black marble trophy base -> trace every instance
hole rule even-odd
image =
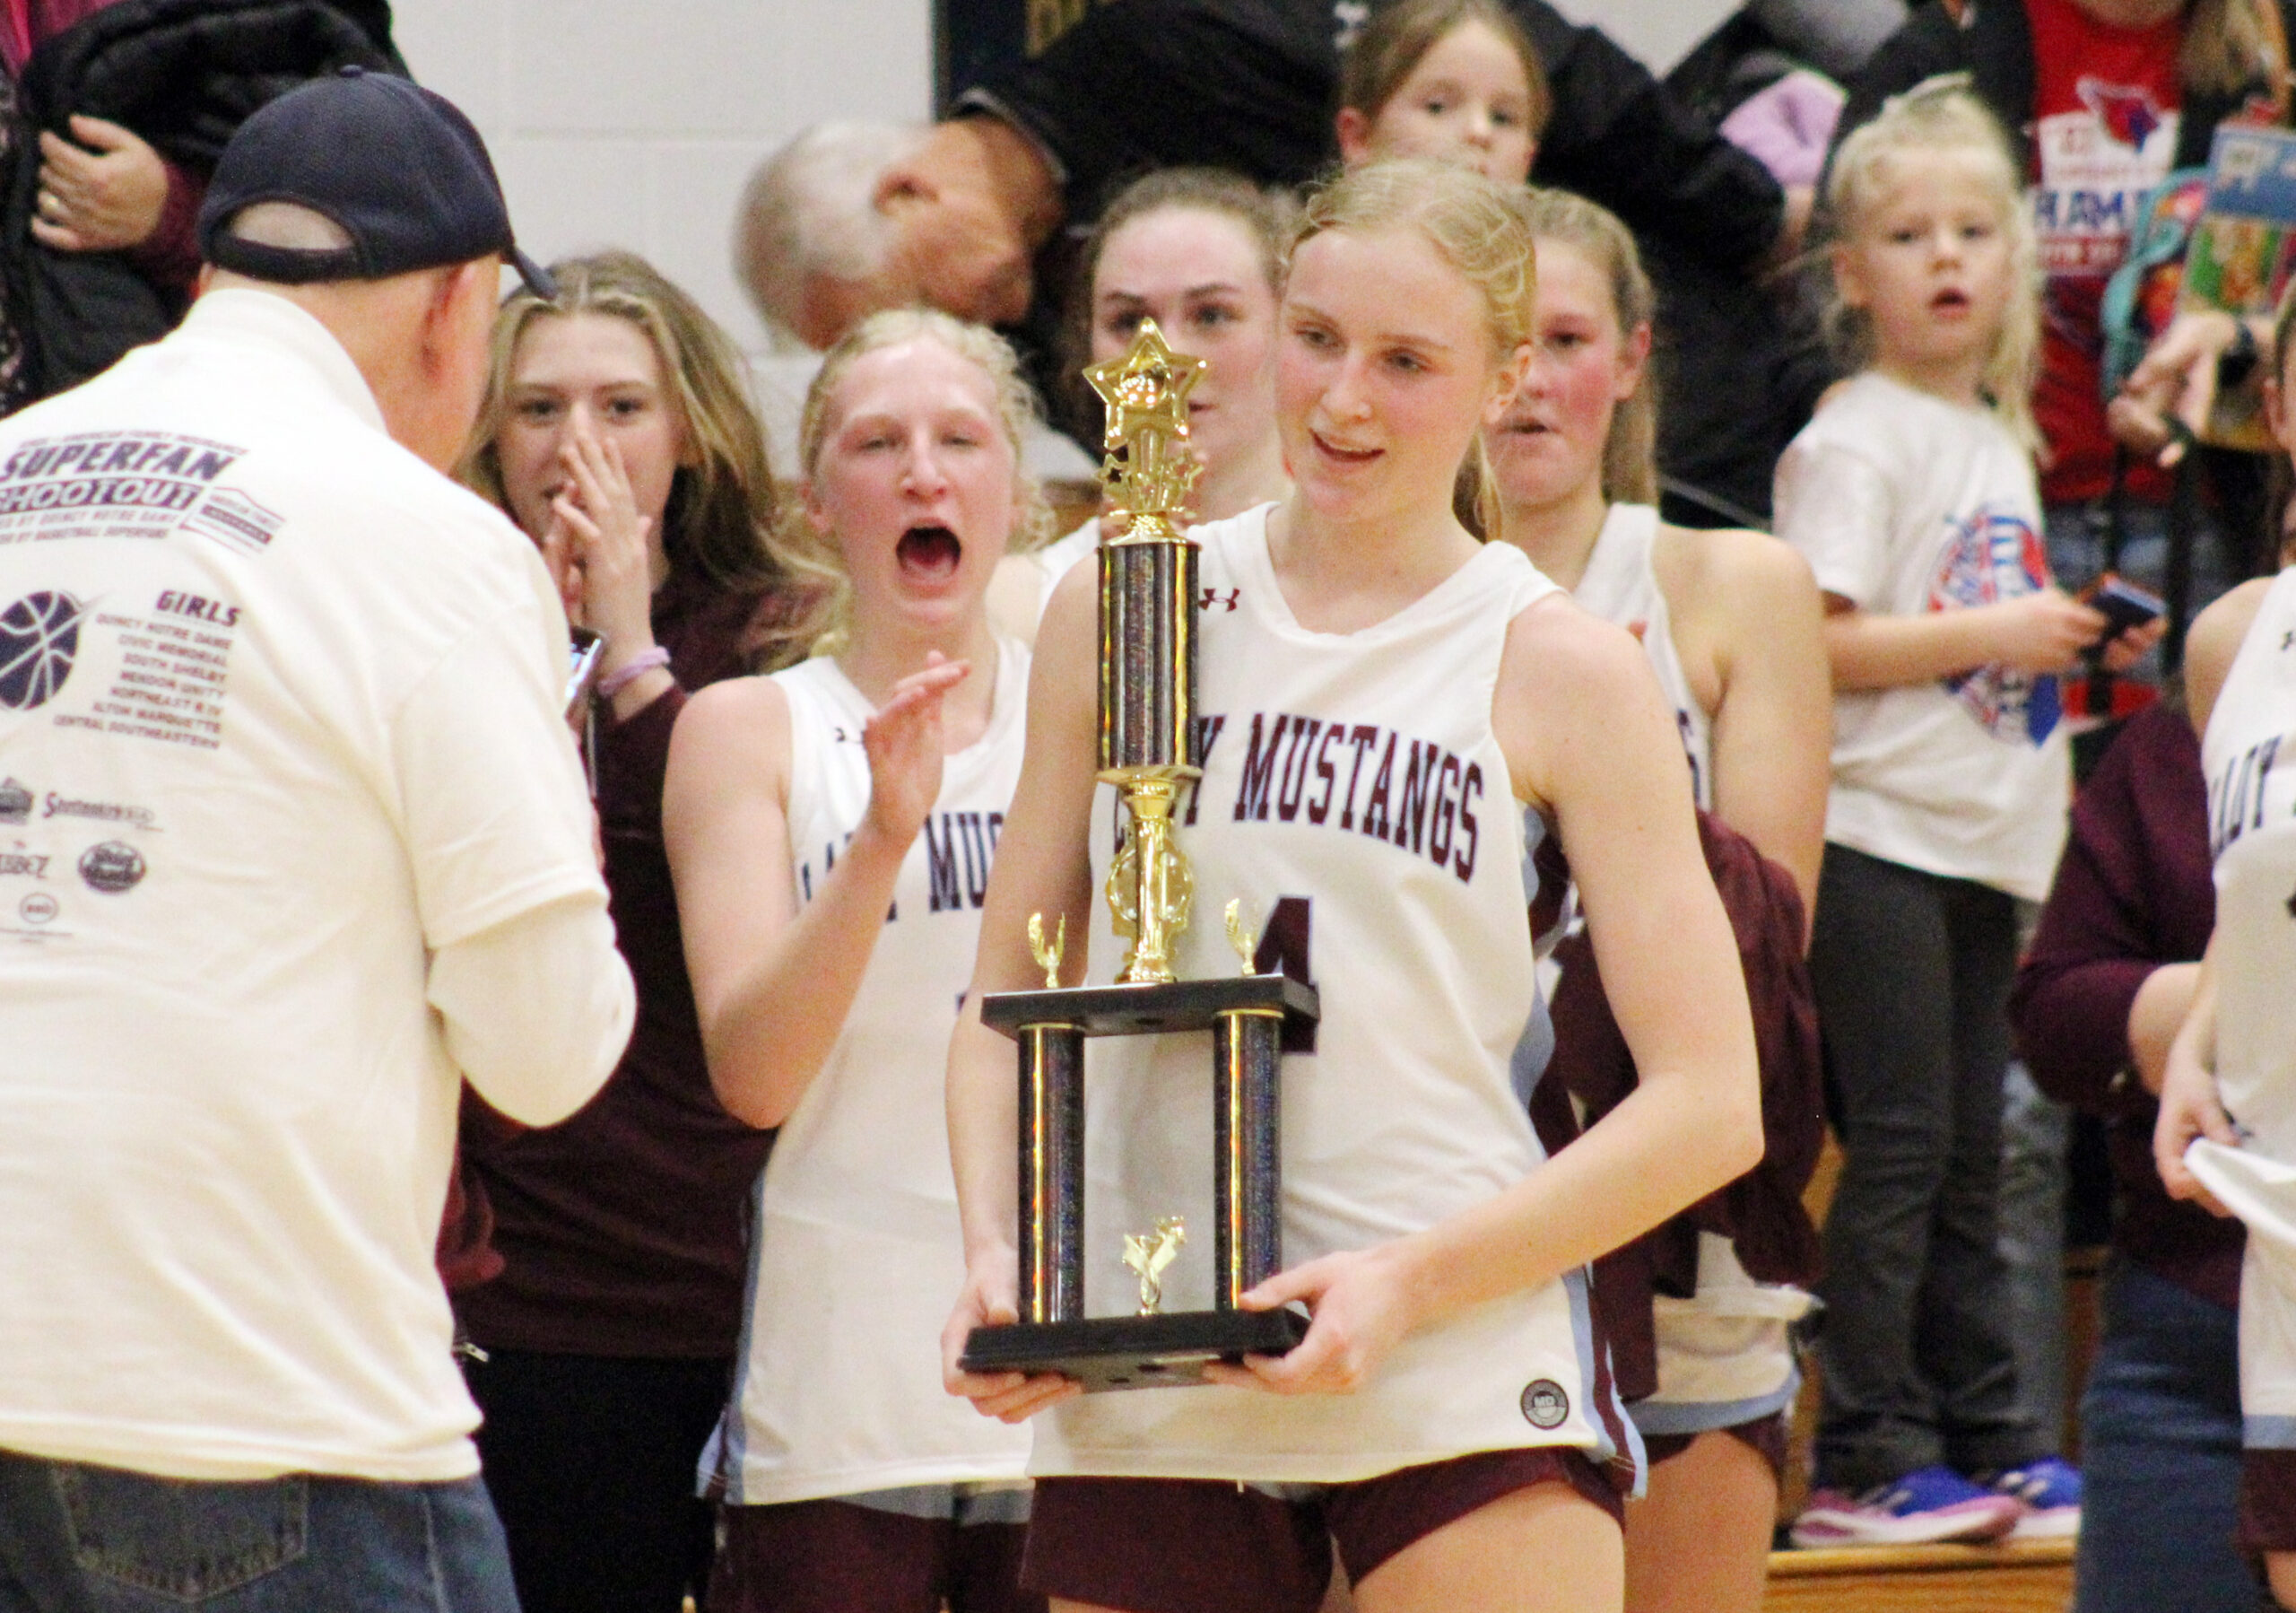
[[[1319,1016],[1319,999],[1315,987],[1279,972],[1156,982],[994,993],[982,998],[982,1023],[1010,1035],[1038,1023],[1073,1025],[1090,1037],[1170,1033],[1210,1030],[1222,1013],[1265,1012],[1312,1022]]]
[[[1281,1267],[1278,1088],[1284,1029],[1312,1025],[1320,1016],[1316,988],[1279,972],[1220,978],[1001,993],[982,998],[983,1023],[1015,1037],[1021,1051],[1019,1270],[1022,1322],[973,1330],[961,1362],[968,1371],[1056,1373],[1079,1381],[1088,1392],[1200,1383],[1206,1362],[1287,1353],[1306,1333],[1309,1320],[1296,1311],[1251,1312],[1238,1298]],[[1213,1032],[1210,1093],[1214,1112],[1214,1311],[1096,1317],[1083,1315],[1083,1042],[1088,1038],[1198,1032]]]
[[[961,1365],[970,1373],[1055,1373],[1078,1381],[1087,1392],[1177,1386],[1202,1382],[1204,1365],[1215,1360],[1239,1364],[1247,1354],[1283,1356],[1308,1331],[1308,1318],[1294,1310],[1215,1311],[1155,1314],[978,1328],[970,1335]]]

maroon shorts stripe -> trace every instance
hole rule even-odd
[[[1483,1452],[1405,1469],[1356,1483],[1308,1487],[1305,1499],[1282,1499],[1231,1481],[1085,1477],[1039,1479],[1036,1487],[1022,1582],[1033,1592],[1138,1613],[1315,1613],[1326,1595],[1335,1549],[1352,1581],[1360,1581],[1405,1548],[1508,1494],[1542,1483],[1562,1483],[1617,1521],[1624,1511],[1619,1492],[1587,1453],[1572,1447],[1544,1447]]]
[[[1754,1450],[1769,1463],[1774,1477],[1783,1480],[1788,1451],[1787,1415],[1783,1409],[1747,1422],[1709,1431],[1729,1434]],[[1693,1434],[1645,1434],[1642,1441],[1653,1469],[1683,1453],[1700,1435]]]

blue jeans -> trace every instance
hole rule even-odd
[[[152,1613],[193,1606],[205,1613],[516,1613],[517,1609],[501,1532],[481,1480],[404,1485],[304,1475],[245,1483],[192,1482],[0,1452],[0,1613]]]
[[[2117,1261],[2106,1283],[2100,1342],[2082,1404],[2083,1507],[2077,1552],[2075,1613],[2254,1613],[2272,1606],[2235,1544],[2241,1434],[2235,1315],[2139,1267]]]

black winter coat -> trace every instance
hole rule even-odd
[[[1758,274],[1784,220],[1785,196],[1767,170],[1694,114],[1605,34],[1570,23],[1544,0],[1505,0],[1534,40],[1555,97],[1531,179],[1583,195],[1618,214],[1639,241],[1659,293],[1660,469],[1670,492],[1668,517],[1700,525],[1767,520],[1773,464],[1831,376],[1796,353]],[[1020,333],[1039,387],[1059,405],[1075,397],[1060,368],[1057,304],[1074,276],[1074,240],[1124,184],[1157,167],[1196,163],[1231,169],[1262,183],[1300,185],[1334,165],[1341,17],[1331,0],[1102,0],[1039,57],[961,89],[956,109],[993,111],[1028,129],[1061,164],[1068,231],[1039,261],[1037,302]],[[1069,412],[1060,423],[1086,441],[1097,437],[1091,421]]]
[[[387,0],[119,0],[38,46],[19,80],[6,172],[0,174],[0,310],[23,345],[23,362],[8,407],[65,389],[106,369],[130,348],[165,335],[184,312],[176,296],[152,283],[123,253],[64,253],[41,246],[30,234],[39,184],[38,130],[65,132],[71,113],[120,122],[195,174],[208,174],[239,124],[256,109],[297,84],[350,65],[403,74],[406,69],[391,44]]]

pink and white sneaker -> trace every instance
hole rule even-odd
[[[1854,1498],[1836,1490],[1816,1490],[1789,1530],[1793,1545],[1805,1548],[1917,1545],[1954,1541],[1995,1541],[2011,1533],[2028,1509],[2019,1499],[1977,1485],[1949,1468],[1940,1465],[1922,1469]]]

